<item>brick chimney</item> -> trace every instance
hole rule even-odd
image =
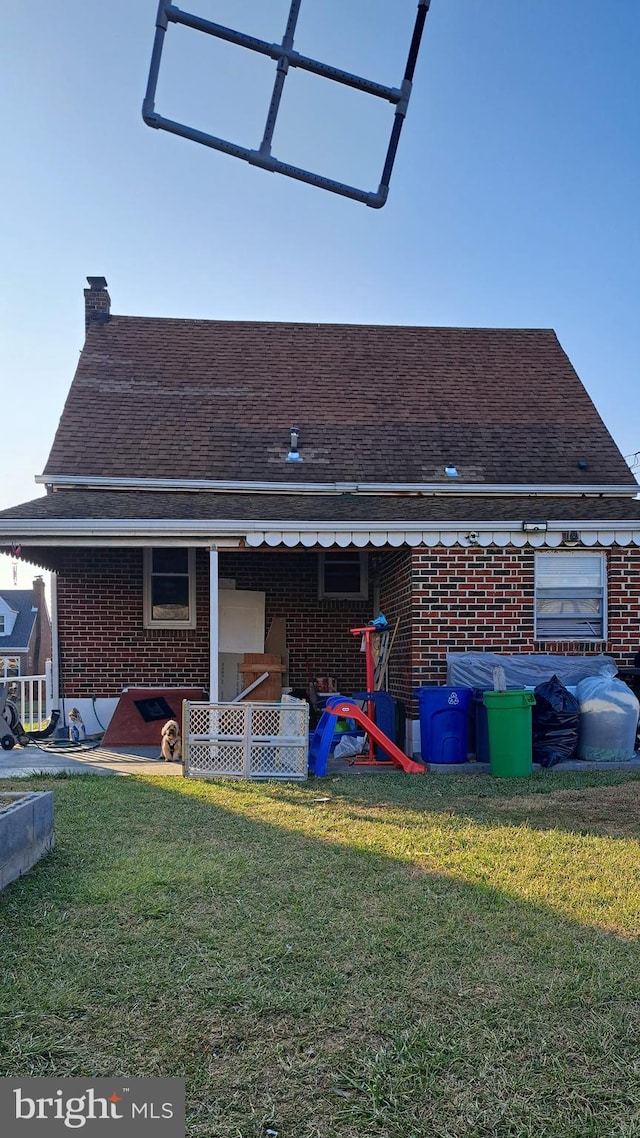
[[[32,590],[33,598],[32,603],[34,608],[37,608],[41,611],[45,611],[45,583],[42,576],[34,577]]]
[[[85,307],[85,335],[91,323],[106,323],[110,317],[110,298],[107,288],[107,280],[102,276],[87,277],[89,288],[84,288]]]
[[[46,661],[52,658],[52,635],[51,624],[45,596],[45,583],[42,576],[37,576],[33,581],[33,608],[38,610],[36,619],[35,636],[30,648],[29,673],[41,675],[45,673]]]

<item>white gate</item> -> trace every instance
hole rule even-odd
[[[307,778],[309,710],[307,702],[284,696],[282,703],[250,702],[218,704],[187,701],[183,703],[184,772],[187,777],[197,778],[218,777],[252,779],[303,779]]]

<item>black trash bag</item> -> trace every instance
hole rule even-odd
[[[534,692],[536,703],[532,709],[533,761],[545,767],[550,767],[560,762],[572,759],[577,751],[579,723],[579,702],[555,676],[537,686]]]

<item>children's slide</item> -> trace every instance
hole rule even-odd
[[[398,766],[408,773],[426,773],[427,768],[424,764],[414,761],[404,754],[375,724],[367,714],[363,711],[350,699],[337,696],[328,701],[311,740],[309,752],[309,768],[318,778],[326,775],[329,755],[335,731],[335,718],[340,717],[354,720],[380,747],[389,757],[394,765]]]

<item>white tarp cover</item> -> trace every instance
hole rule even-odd
[[[595,761],[623,761],[633,758],[639,711],[638,699],[626,684],[619,680],[603,677],[589,677],[582,680],[577,687],[577,696],[580,708],[578,755],[580,759]]]

